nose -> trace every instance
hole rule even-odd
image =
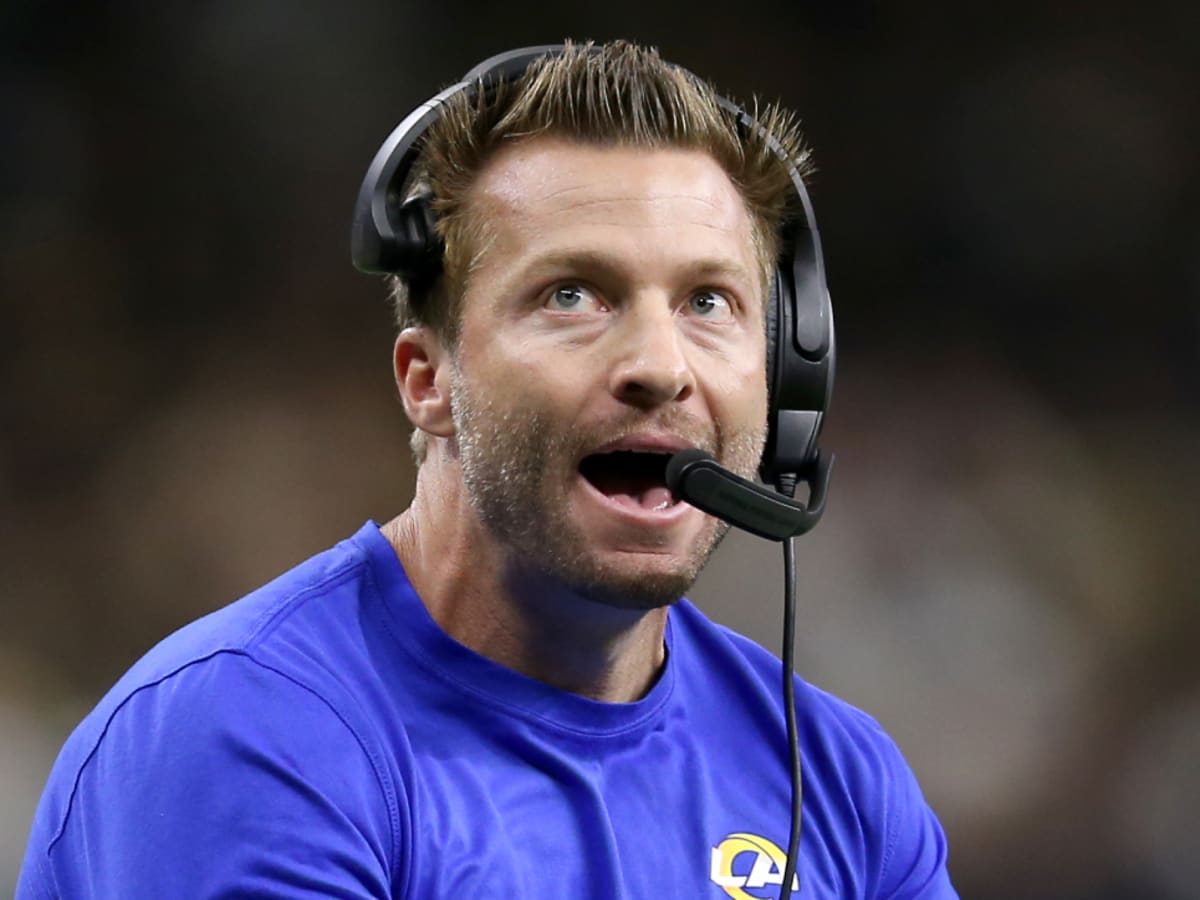
[[[667,403],[686,400],[695,390],[694,376],[685,353],[684,337],[680,333],[677,318],[666,302],[633,304],[624,312],[622,326],[615,335],[621,349],[619,357],[611,372],[611,392],[618,400],[641,409],[652,409]]]

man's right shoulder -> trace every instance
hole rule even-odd
[[[336,681],[328,676],[334,661],[362,651],[352,646],[362,607],[374,593],[367,557],[351,538],[314,556],[238,600],[180,628],[149,650],[112,686],[66,741],[55,768],[57,774],[81,770],[116,718],[143,706],[147,695],[160,697],[175,708],[200,708],[219,696],[236,697],[244,704],[257,700],[270,703],[270,697],[252,698],[244,695],[250,688],[239,675],[249,666],[272,676],[255,682],[264,692],[271,683],[287,680],[323,696]]]
[[[122,810],[135,805],[141,812],[175,789],[208,803],[235,804],[239,794],[283,807],[306,795],[333,798],[344,786],[347,771],[361,771],[348,790],[361,813],[362,829],[386,819],[378,844],[382,858],[394,855],[396,783],[382,755],[368,702],[354,692],[370,679],[355,676],[371,664],[371,648],[363,617],[377,613],[380,598],[367,552],[352,538],[304,562],[250,594],[178,630],[150,650],[122,676],[70,736],[57,759],[35,820],[29,855],[37,862],[57,844],[103,834],[106,840],[123,829]],[[163,829],[173,807],[163,807],[159,821]],[[181,833],[199,826],[179,821]],[[232,810],[229,819],[244,818],[243,811]]]
[[[370,574],[366,556],[351,538],[308,559],[241,598],[183,626],[152,647],[121,678],[98,704],[93,714],[106,715],[133,692],[168,678],[186,667],[201,665],[221,654],[241,654],[266,660],[279,660],[277,644],[290,642],[298,634],[309,635],[314,641],[329,636],[329,626],[340,617],[351,616],[369,588]]]

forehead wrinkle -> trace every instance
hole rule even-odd
[[[488,213],[505,215],[507,219],[501,231],[524,240],[545,240],[545,227],[570,218],[570,224],[586,229],[590,227],[613,228],[643,232],[660,230],[669,232],[675,227],[698,228],[725,237],[738,244],[744,242],[753,250],[753,241],[748,222],[722,221],[699,214],[680,216],[673,221],[658,217],[646,219],[630,218],[619,207],[629,200],[641,201],[646,198],[596,198],[580,203],[549,210],[533,210],[519,198],[498,197],[485,191],[486,196],[478,198]],[[572,214],[581,210],[587,210],[586,220],[579,221],[572,218]],[[721,209],[716,204],[704,203],[708,208]],[[739,226],[746,224],[745,234]],[[493,237],[498,230],[492,227]]]
[[[627,203],[658,204],[675,201],[694,202],[720,211],[721,205],[707,197],[679,192],[661,192],[653,196],[632,194],[626,195],[609,195],[570,201],[570,206],[588,206],[602,204]],[[594,189],[596,185],[591,183],[557,189],[542,196],[541,200],[553,200],[565,194]]]
[[[520,151],[527,148],[514,147],[492,160],[472,187],[469,194],[491,198],[508,211],[534,211],[533,207],[540,203],[568,198],[573,194],[610,191],[612,183],[581,178],[576,172],[566,176],[581,179],[564,185],[555,183],[558,178],[545,176],[538,172],[540,150],[554,150],[558,142],[551,140],[532,148],[533,158],[521,157]],[[648,196],[644,193],[623,193],[619,195],[592,196],[566,202],[577,207],[634,202],[652,205],[682,200],[699,204],[720,212],[727,211],[726,199],[734,199],[738,208],[749,216],[743,197],[724,172],[718,168],[725,177],[725,182],[715,185],[703,177],[694,177],[691,182],[701,193],[686,188],[667,191],[659,190]],[[644,174],[635,171],[632,176],[636,182],[644,178]],[[582,149],[567,145],[564,149],[577,150]]]
[[[588,197],[561,203],[551,202],[565,194],[594,189],[595,185],[587,184],[558,190],[540,197],[483,190],[479,192],[495,211],[515,214],[518,221],[523,222],[540,217],[554,219],[580,212],[589,214],[610,212],[619,220],[593,219],[586,224],[617,225],[646,228],[669,227],[671,223],[654,218],[648,221],[629,220],[626,214],[633,205],[654,212],[666,206],[676,207],[671,211],[681,213],[679,224],[694,225],[735,234],[739,225],[744,223],[733,221],[716,221],[699,210],[686,208],[691,205],[714,211],[729,219],[729,210],[710,198],[681,193],[673,193],[650,197],[638,195],[600,196]]]
[[[540,218],[549,223],[568,219],[582,227],[597,226],[644,230],[670,230],[676,227],[698,227],[729,236],[735,240],[741,237],[741,226],[745,225],[749,236],[750,224],[719,203],[707,198],[688,194],[673,193],[652,197],[629,195],[593,197],[547,206],[534,199],[525,207],[530,220]]]
[[[595,216],[586,223],[580,223],[581,227],[595,226],[604,227],[618,227],[624,230],[635,230],[642,231],[663,230],[670,231],[674,228],[682,227],[706,229],[736,239],[738,232],[727,225],[703,220],[677,220],[673,223],[658,221],[635,221],[631,222],[622,217],[616,216],[609,218]],[[562,215],[557,214],[546,217],[551,220],[562,218]]]
[[[530,261],[537,266],[603,265],[615,268],[623,265],[627,258],[620,252],[610,252],[592,247],[579,248],[567,246],[559,248],[552,248],[539,254]],[[676,266],[680,270],[699,271],[720,274],[747,274],[748,270],[737,260],[710,256],[702,256],[697,258],[681,259]]]
[[[632,183],[621,185],[619,177],[586,178],[582,172],[552,164],[548,173],[540,169],[546,159],[562,159],[560,150],[582,151],[585,164],[590,152],[576,147],[556,147],[557,140],[506,149],[486,167],[468,194],[467,203],[475,208],[472,214],[490,220],[493,241],[487,255],[497,252],[514,260],[513,254],[530,259],[532,249],[565,227],[616,229],[644,234],[661,230],[667,246],[681,241],[670,234],[673,225],[718,237],[731,245],[723,249],[739,257],[748,251],[751,260],[757,260],[753,224],[743,197],[718,166],[722,179],[714,179],[694,167],[695,159],[685,160],[683,169],[668,168],[668,182],[655,192],[655,180],[662,176],[636,163],[632,168]],[[671,175],[682,170],[684,181]],[[685,177],[698,170],[700,175]],[[612,158],[606,150],[600,155]]]
[[[673,223],[661,221],[631,221],[625,216],[592,213],[583,224],[572,218],[568,209],[545,214],[534,221],[524,216],[516,216],[502,228],[503,238],[493,249],[512,264],[512,274],[519,278],[556,269],[604,268],[613,272],[650,265],[664,268],[664,277],[689,279],[728,277],[756,286],[760,280],[751,234],[744,233],[733,224],[692,217],[676,222],[680,228],[691,229],[690,238],[675,239]],[[639,234],[634,245],[611,232],[612,228],[625,235]],[[564,218],[571,219],[572,230],[556,227]],[[699,233],[714,235],[712,239],[696,243]],[[596,241],[594,229],[601,229],[606,236]]]

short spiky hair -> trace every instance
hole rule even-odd
[[[469,213],[468,193],[492,154],[503,144],[544,135],[597,145],[692,149],[708,153],[720,164],[745,201],[754,226],[754,243],[767,280],[778,251],[778,231],[794,196],[787,164],[771,146],[773,140],[802,175],[808,172],[808,158],[795,115],[773,104],[748,109],[760,128],[744,129],[720,105],[714,87],[661,59],[656,49],[616,40],[602,45],[566,43],[562,52],[535,60],[521,77],[493,92],[459,92],[444,105],[442,115],[426,136],[416,168],[413,190],[430,191],[445,251],[442,275],[430,284],[410,283],[399,275],[389,278],[397,326],[428,325],[453,348],[457,339],[462,295],[488,244],[488,223]]]

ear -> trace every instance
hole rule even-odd
[[[454,433],[449,391],[452,357],[439,338],[427,327],[417,326],[404,329],[397,337],[394,347],[393,361],[395,381],[406,413],[413,425],[434,436],[447,437]]]

